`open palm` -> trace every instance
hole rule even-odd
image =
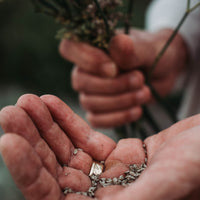
[[[51,95],[45,95],[40,98],[34,95],[25,95],[20,98],[15,106],[9,106],[3,109],[0,113],[0,123],[6,134],[1,138],[0,143],[1,152],[5,162],[11,173],[17,185],[23,193],[27,200],[39,200],[90,199],[90,197],[72,193],[65,196],[62,191],[66,188],[70,188],[74,191],[87,191],[92,184],[88,176],[93,161],[105,161],[105,169],[101,177],[117,177],[127,171],[130,164],[143,164],[145,159],[145,154],[142,141],[138,139],[128,139],[120,140],[117,144],[108,137],[93,130],[69,108],[66,104],[56,97]],[[200,149],[199,144],[200,140],[199,131],[200,116],[195,116],[179,123],[160,133],[145,140],[147,150],[148,162],[148,167],[142,174],[139,179],[126,188],[116,185],[98,189],[95,194],[99,199],[135,199],[142,200],[146,199],[151,200],[162,199],[199,199],[200,194],[198,192],[200,185]]]

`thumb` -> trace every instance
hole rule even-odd
[[[155,57],[155,55],[152,43],[148,39],[150,34],[145,32],[139,31],[134,31],[134,32],[131,37],[127,35],[123,34],[116,35],[116,36],[112,38],[110,43],[109,48],[110,55],[119,68],[123,70],[130,70],[138,67],[145,66],[151,66],[152,63]]]

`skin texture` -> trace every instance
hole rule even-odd
[[[78,199],[87,200],[91,198],[74,194],[70,194],[65,197],[62,193],[62,188],[69,187],[76,191],[86,191],[90,186],[90,181],[88,175],[93,160],[105,160],[105,170],[101,176],[104,177],[112,177],[119,176],[127,170],[129,164],[140,164],[144,162],[145,155],[141,140],[132,138],[120,140],[117,144],[109,138],[102,134],[94,131],[63,102],[55,96],[47,95],[40,97],[28,94],[19,98],[16,105],[3,108],[0,113],[0,124],[6,134],[0,138],[0,148],[2,156],[14,180],[24,195],[27,200],[74,200]],[[177,199],[198,200],[200,196],[200,156],[200,138],[199,134],[200,128],[200,115],[195,116],[181,121],[156,135],[147,138],[144,142],[147,148],[148,166],[139,179],[126,188],[119,186],[112,186],[98,189],[95,195],[101,200],[114,200],[123,199],[130,200],[134,199],[141,200],[173,200]],[[79,150],[77,155],[73,154],[75,148],[82,148],[83,152]]]
[[[120,30],[117,35],[111,39],[109,46],[109,55],[98,49],[83,43],[78,43],[66,40],[61,41],[59,50],[63,58],[72,62],[76,65],[72,73],[72,85],[75,90],[79,92],[80,96],[80,103],[87,113],[86,117],[92,126],[97,127],[105,127],[103,128],[118,126],[130,122],[138,120],[141,117],[142,113],[141,105],[148,103],[153,100],[149,89],[145,82],[144,74],[148,73],[156,57],[173,31],[174,30],[165,29],[155,33],[150,33],[137,30],[132,30],[129,36],[120,33]],[[173,87],[180,73],[184,70],[188,55],[187,48],[180,34],[178,34],[175,38],[155,69],[150,81],[159,94],[162,96],[169,94]]]

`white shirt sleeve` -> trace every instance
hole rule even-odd
[[[154,0],[151,4],[147,12],[146,19],[146,29],[152,32],[157,31],[164,28],[170,28],[174,29],[177,25],[183,16],[187,8],[187,0]],[[199,6],[196,10],[191,13],[190,13],[180,30],[180,32],[185,41],[187,45],[191,55],[191,59],[196,63],[198,59],[199,61],[200,53],[200,8]],[[200,0],[191,0],[191,8],[195,5],[200,2]]]

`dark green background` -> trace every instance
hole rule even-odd
[[[59,41],[55,39],[55,35],[60,26],[54,22],[54,20],[41,14],[36,14],[33,12],[33,8],[30,2],[26,0],[6,0],[2,3],[0,3],[0,108],[9,104],[14,104],[19,96],[25,93],[34,93],[38,95],[49,93],[62,97],[69,97],[73,100],[77,101],[77,95],[71,88],[70,77],[72,65],[61,58],[58,52],[58,47]],[[15,186],[7,170],[3,164],[0,157],[0,200],[12,200],[23,199],[23,198]],[[150,0],[145,0],[141,1],[137,0],[134,7],[134,14],[132,24],[138,28],[143,28],[145,14],[145,10]]]
[[[33,11],[33,7],[29,1],[21,0],[14,1],[12,0],[6,0],[0,4],[0,29],[1,27],[0,36],[0,85],[11,84],[19,84],[23,87],[38,94],[48,93],[52,93],[57,95],[62,94],[70,94],[73,92],[70,85],[70,73],[72,66],[61,58],[58,52],[58,47],[59,41],[55,39],[55,35],[60,26],[54,22],[54,19],[41,14],[35,14]],[[143,27],[144,13],[143,11],[148,2],[143,0],[144,1],[136,1],[134,11],[133,24],[137,27]]]

